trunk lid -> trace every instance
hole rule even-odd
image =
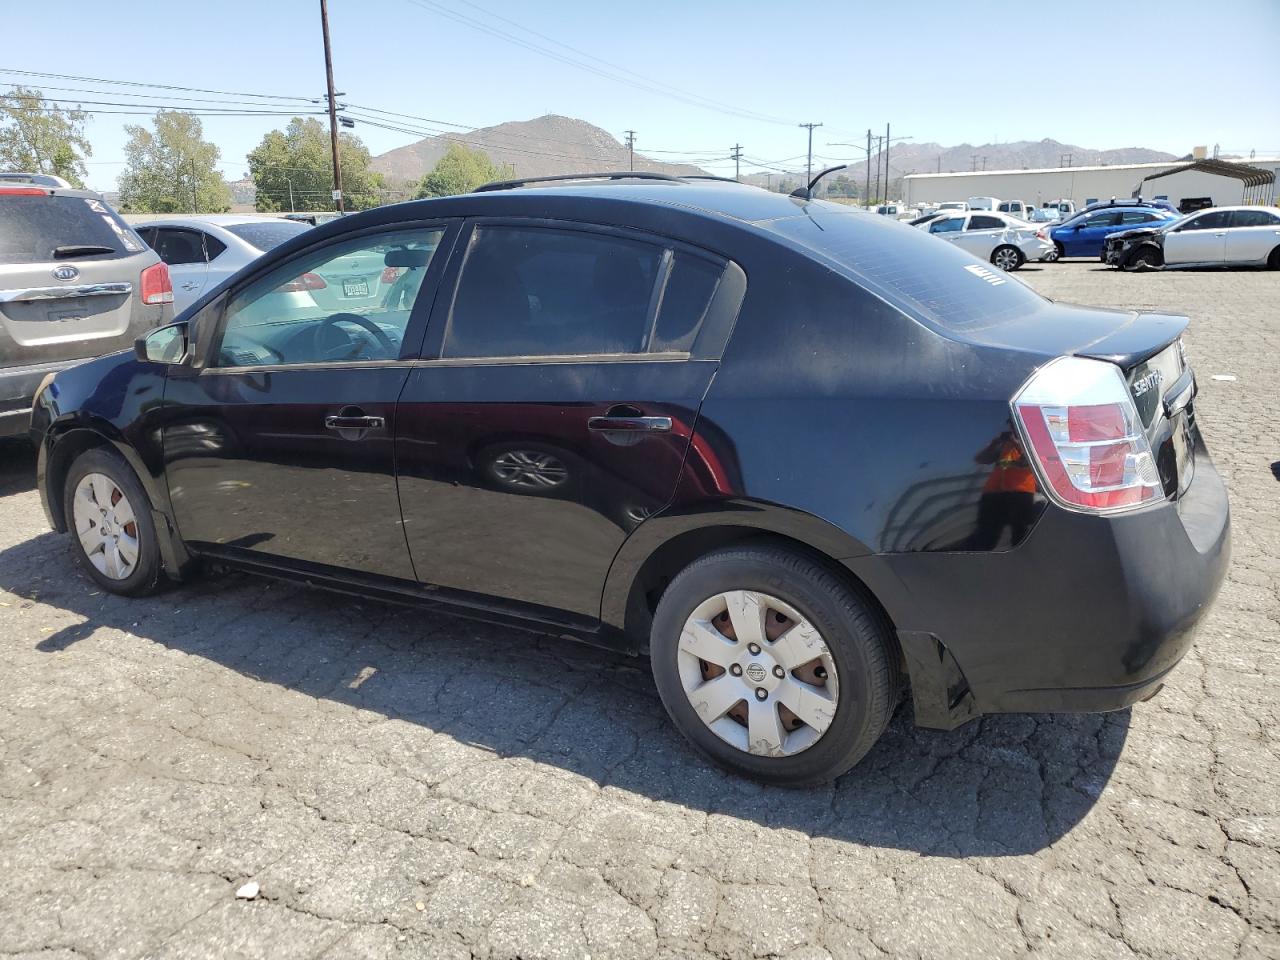
[[[1045,362],[1058,356],[1072,355],[1114,363],[1121,368],[1145,430],[1166,495],[1174,499],[1184,493],[1192,480],[1194,468],[1194,412],[1192,403],[1196,390],[1194,371],[1188,366],[1180,338],[1190,322],[1185,316],[1080,307],[1049,302],[1041,309],[978,331],[968,331],[964,340],[1042,355]]]

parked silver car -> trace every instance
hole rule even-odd
[[[173,295],[168,269],[97,192],[73,189],[65,180],[44,174],[0,174],[0,438],[21,435],[28,429],[32,399],[44,378],[77,362],[130,347],[136,338],[173,319]]]
[[[1056,259],[1054,246],[1045,228],[1040,228],[1010,215],[992,211],[955,211],[920,224],[918,228],[956,245],[1006,271],[1016,270],[1029,260]]]
[[[183,217],[170,217],[135,223],[135,229],[168,266],[173,282],[175,312],[179,313],[221,282],[268,250],[311,229],[310,225],[286,219],[237,215],[203,215]]]

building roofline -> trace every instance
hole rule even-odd
[[[916,173],[904,175],[904,179],[916,179],[941,178],[959,176],[971,176],[975,177],[1017,174],[1030,174],[1111,170],[1150,170],[1181,166],[1191,162],[1184,159],[1127,164],[1123,163],[1100,165],[1088,165],[1064,167],[1006,169],[996,170],[959,171],[936,173]],[[1280,163],[1280,157],[1264,156],[1246,160],[1236,159],[1229,162],[1246,165]]]

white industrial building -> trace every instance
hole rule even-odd
[[[1276,204],[1276,180],[1280,178],[1280,157],[1259,157],[1246,160],[1180,160],[1151,163],[907,175],[903,179],[903,202],[909,206],[984,197],[1023,201],[1036,206],[1061,199],[1071,199],[1078,209],[1088,202],[1136,196],[1167,198],[1178,206],[1185,200],[1210,201],[1215,206],[1249,203]]]

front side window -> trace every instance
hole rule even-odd
[[[660,246],[608,235],[540,227],[479,226],[474,232],[458,284],[444,346],[445,358],[623,354],[644,352],[651,303],[665,252]]]
[[[962,231],[964,225],[964,218],[947,218],[936,221],[929,226],[929,233],[934,234]]]
[[[368,235],[300,254],[246,287],[227,306],[216,366],[228,367],[397,359],[410,315],[427,270],[443,234],[443,228],[423,228]]]
[[[1237,210],[1232,213],[1231,222],[1231,227],[1269,227],[1280,226],[1280,217],[1265,210]]]
[[[1224,229],[1228,224],[1230,215],[1229,211],[1213,211],[1197,217],[1187,222],[1179,229],[1186,230]]]

